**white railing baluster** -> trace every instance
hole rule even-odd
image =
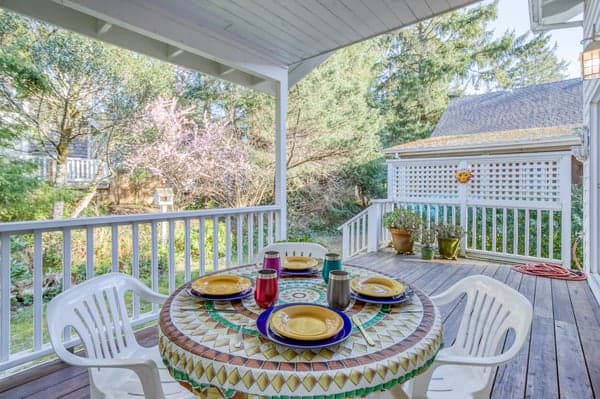
[[[218,217],[213,217],[212,219],[213,231],[213,271],[217,271],[219,268],[219,229],[218,231],[219,225],[219,221]]]
[[[71,250],[71,229],[64,229],[63,232],[62,253],[63,257],[62,261],[63,271],[63,276],[62,287],[63,291],[68,290],[71,286],[72,277],[71,268],[72,257]],[[63,333],[63,339],[66,341],[70,340],[72,332],[70,327],[66,327]]]
[[[536,255],[537,257],[541,257],[541,250],[542,228],[542,215],[541,210],[538,209],[537,212],[536,225],[537,229],[536,236]]]
[[[151,287],[155,292],[159,292],[159,283],[158,246],[158,224],[156,221],[152,221],[151,224]],[[153,303],[152,306],[152,312],[157,312],[158,308],[157,304]]]
[[[525,221],[524,228],[525,250],[524,252],[525,256],[529,256],[530,234],[530,218],[529,209],[525,209]]]
[[[225,231],[226,229],[225,236],[226,240],[225,245],[225,263],[227,268],[231,267],[231,216],[226,216],[225,221]]]
[[[119,233],[118,226],[119,225],[115,224],[111,226],[111,250],[112,256],[111,255],[112,272],[119,272]]]
[[[477,220],[478,216],[477,207],[472,207],[472,249],[477,249],[476,242],[477,244]]]
[[[264,245],[264,214],[265,213],[261,212],[257,214],[258,226],[258,236],[257,251],[259,252],[263,249]]]
[[[62,254],[63,254],[62,264],[63,268],[63,281],[62,285],[64,290],[70,289],[71,285],[72,276],[71,271],[72,255],[71,250],[71,230],[66,228],[63,232]]]
[[[482,207],[481,214],[482,214],[481,229],[481,250],[486,252],[487,248],[487,209],[486,207]]]
[[[42,348],[43,339],[42,324],[43,317],[42,313],[43,309],[42,303],[43,291],[43,266],[42,264],[43,248],[42,234],[39,230],[34,232],[34,243],[33,266],[33,329],[33,349],[37,351]]]
[[[236,234],[237,240],[236,238],[237,246],[237,264],[239,265],[243,264],[243,215],[239,214],[241,215],[237,215],[236,222]],[[269,232],[270,234],[270,238],[272,238],[272,233],[271,228]],[[273,219],[271,215],[270,221],[271,223]]]
[[[549,212],[549,230],[548,251],[549,251],[548,258],[554,259],[554,213],[551,209]]]
[[[273,243],[273,236],[274,226],[273,224],[274,220],[274,216],[273,212],[269,212],[268,217],[268,238],[267,236],[268,241],[268,245]],[[241,262],[237,262],[240,264],[241,264]]]
[[[254,219],[253,214],[248,214],[248,247],[248,260],[249,262],[253,262],[254,258]]]
[[[367,247],[367,219],[365,214],[361,219],[362,229],[362,243],[361,250]]]
[[[491,242],[491,251],[496,253],[497,249],[497,216],[496,211],[497,213],[496,207],[492,208],[492,221]]]
[[[502,219],[503,217],[502,234],[502,253],[506,254],[507,252],[507,208],[503,208],[503,214]]]
[[[140,276],[139,269],[139,226],[137,223],[133,223],[132,228],[132,276],[138,280]],[[140,299],[138,295],[133,295],[133,318],[136,319],[140,316]]]
[[[169,293],[173,292],[176,288],[175,281],[175,266],[176,268],[175,259],[175,221],[170,219],[168,226],[169,243],[168,264],[168,287]]]
[[[95,273],[94,266],[94,227],[87,227],[86,230],[86,279],[90,279],[90,278],[94,277]]]
[[[349,228],[348,224],[344,224],[342,227],[342,258],[345,259],[349,258],[351,256],[349,240]]]
[[[205,218],[199,218],[199,249],[200,254],[199,259],[199,266],[200,276],[204,275],[206,270],[206,252],[205,248],[206,244],[205,229]]]
[[[184,222],[184,277],[184,281],[187,282],[191,280],[191,238],[190,219],[185,217]]]
[[[518,256],[519,252],[518,248],[519,240],[518,234],[519,228],[519,212],[517,208],[513,209],[513,254]]]
[[[11,280],[10,273],[11,255],[10,246],[11,236],[7,233],[1,233],[0,238],[1,243],[0,274],[1,299],[0,306],[0,361],[6,361],[9,359],[10,349],[10,333],[11,311],[10,300]]]

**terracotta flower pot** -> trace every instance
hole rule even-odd
[[[460,239],[444,239],[438,238],[438,243],[439,253],[442,258],[456,260],[457,258]]]
[[[435,251],[434,250],[432,247],[421,247],[421,258],[425,260],[433,260],[434,258]]]
[[[392,243],[394,248],[398,254],[407,254],[413,252],[413,240],[410,231],[391,228],[390,231],[392,238]]]

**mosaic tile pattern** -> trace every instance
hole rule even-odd
[[[311,397],[336,398],[362,395],[400,383],[425,370],[433,360],[442,343],[441,321],[439,312],[426,295],[417,289],[410,303],[391,306],[353,302],[346,313],[351,316],[357,313],[377,345],[370,347],[356,328],[347,340],[335,346],[317,350],[299,350],[275,344],[261,336],[255,327],[255,321],[262,310],[255,305],[253,297],[231,302],[205,302],[187,294],[188,284],[177,290],[163,306],[160,317],[159,349],[163,360],[173,376],[185,387],[202,397],[220,396],[230,398],[249,396],[303,398]],[[280,303],[305,302],[326,304],[326,284],[319,278],[280,279]],[[255,265],[226,270],[226,272],[252,277],[257,269]],[[349,266],[344,268],[355,276],[372,276],[375,272]],[[240,349],[234,347],[241,324],[247,325],[243,328],[244,344]],[[223,309],[235,309],[235,312],[224,312]]]

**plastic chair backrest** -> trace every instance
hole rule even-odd
[[[280,243],[274,243],[265,247],[259,252],[255,258],[255,263],[262,263],[265,251],[278,251],[282,257],[285,256],[305,256],[317,259],[323,259],[325,255],[328,251],[327,248],[315,243],[297,242],[282,242]]]
[[[47,321],[50,340],[58,356],[64,359],[62,355],[69,357],[62,339],[63,332],[66,327],[73,327],[81,339],[89,359],[108,359],[121,358],[139,347],[130,324],[124,300],[125,292],[131,290],[136,291],[141,283],[131,277],[118,273],[111,273],[96,277],[75,286],[53,298],[47,306]]]
[[[499,361],[506,361],[515,356],[528,338],[533,312],[530,302],[521,294],[507,285],[487,276],[478,275],[464,278],[440,296],[432,298],[436,303],[441,304],[447,303],[464,293],[467,297],[464,313],[458,329],[456,339],[452,347],[453,352],[474,357],[480,357],[499,356]],[[505,335],[510,329],[514,330],[515,337],[513,343],[509,349],[502,353],[502,348]]]

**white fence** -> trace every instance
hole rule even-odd
[[[143,280],[154,290],[166,293],[173,291],[179,284],[210,271],[251,262],[256,254],[278,236],[281,213],[280,206],[261,206],[251,208],[219,209],[173,213],[147,214],[75,219],[56,221],[5,223],[0,225],[0,371],[13,367],[52,353],[47,337],[44,319],[44,306],[49,297],[48,285],[54,280],[60,282],[51,296],[97,274],[113,271],[125,272]],[[136,296],[130,300],[129,313],[134,323],[138,324],[151,320],[157,316],[158,307],[143,303]],[[28,278],[31,283],[26,303],[18,303],[17,291]],[[160,226],[163,222],[168,225],[166,237],[162,237]]]
[[[464,252],[487,257],[524,261],[548,261],[570,266],[571,214],[571,158],[570,153],[555,153],[531,154],[486,157],[415,159],[397,159],[388,161],[388,195],[390,199],[374,201],[370,207],[342,225],[343,239],[343,256],[347,258],[363,251],[374,251],[389,242],[389,234],[382,224],[383,215],[396,207],[409,207],[420,213],[427,227],[439,222],[460,224],[467,233],[460,244]],[[456,171],[468,169],[473,172],[473,180],[465,185],[456,181]]]

